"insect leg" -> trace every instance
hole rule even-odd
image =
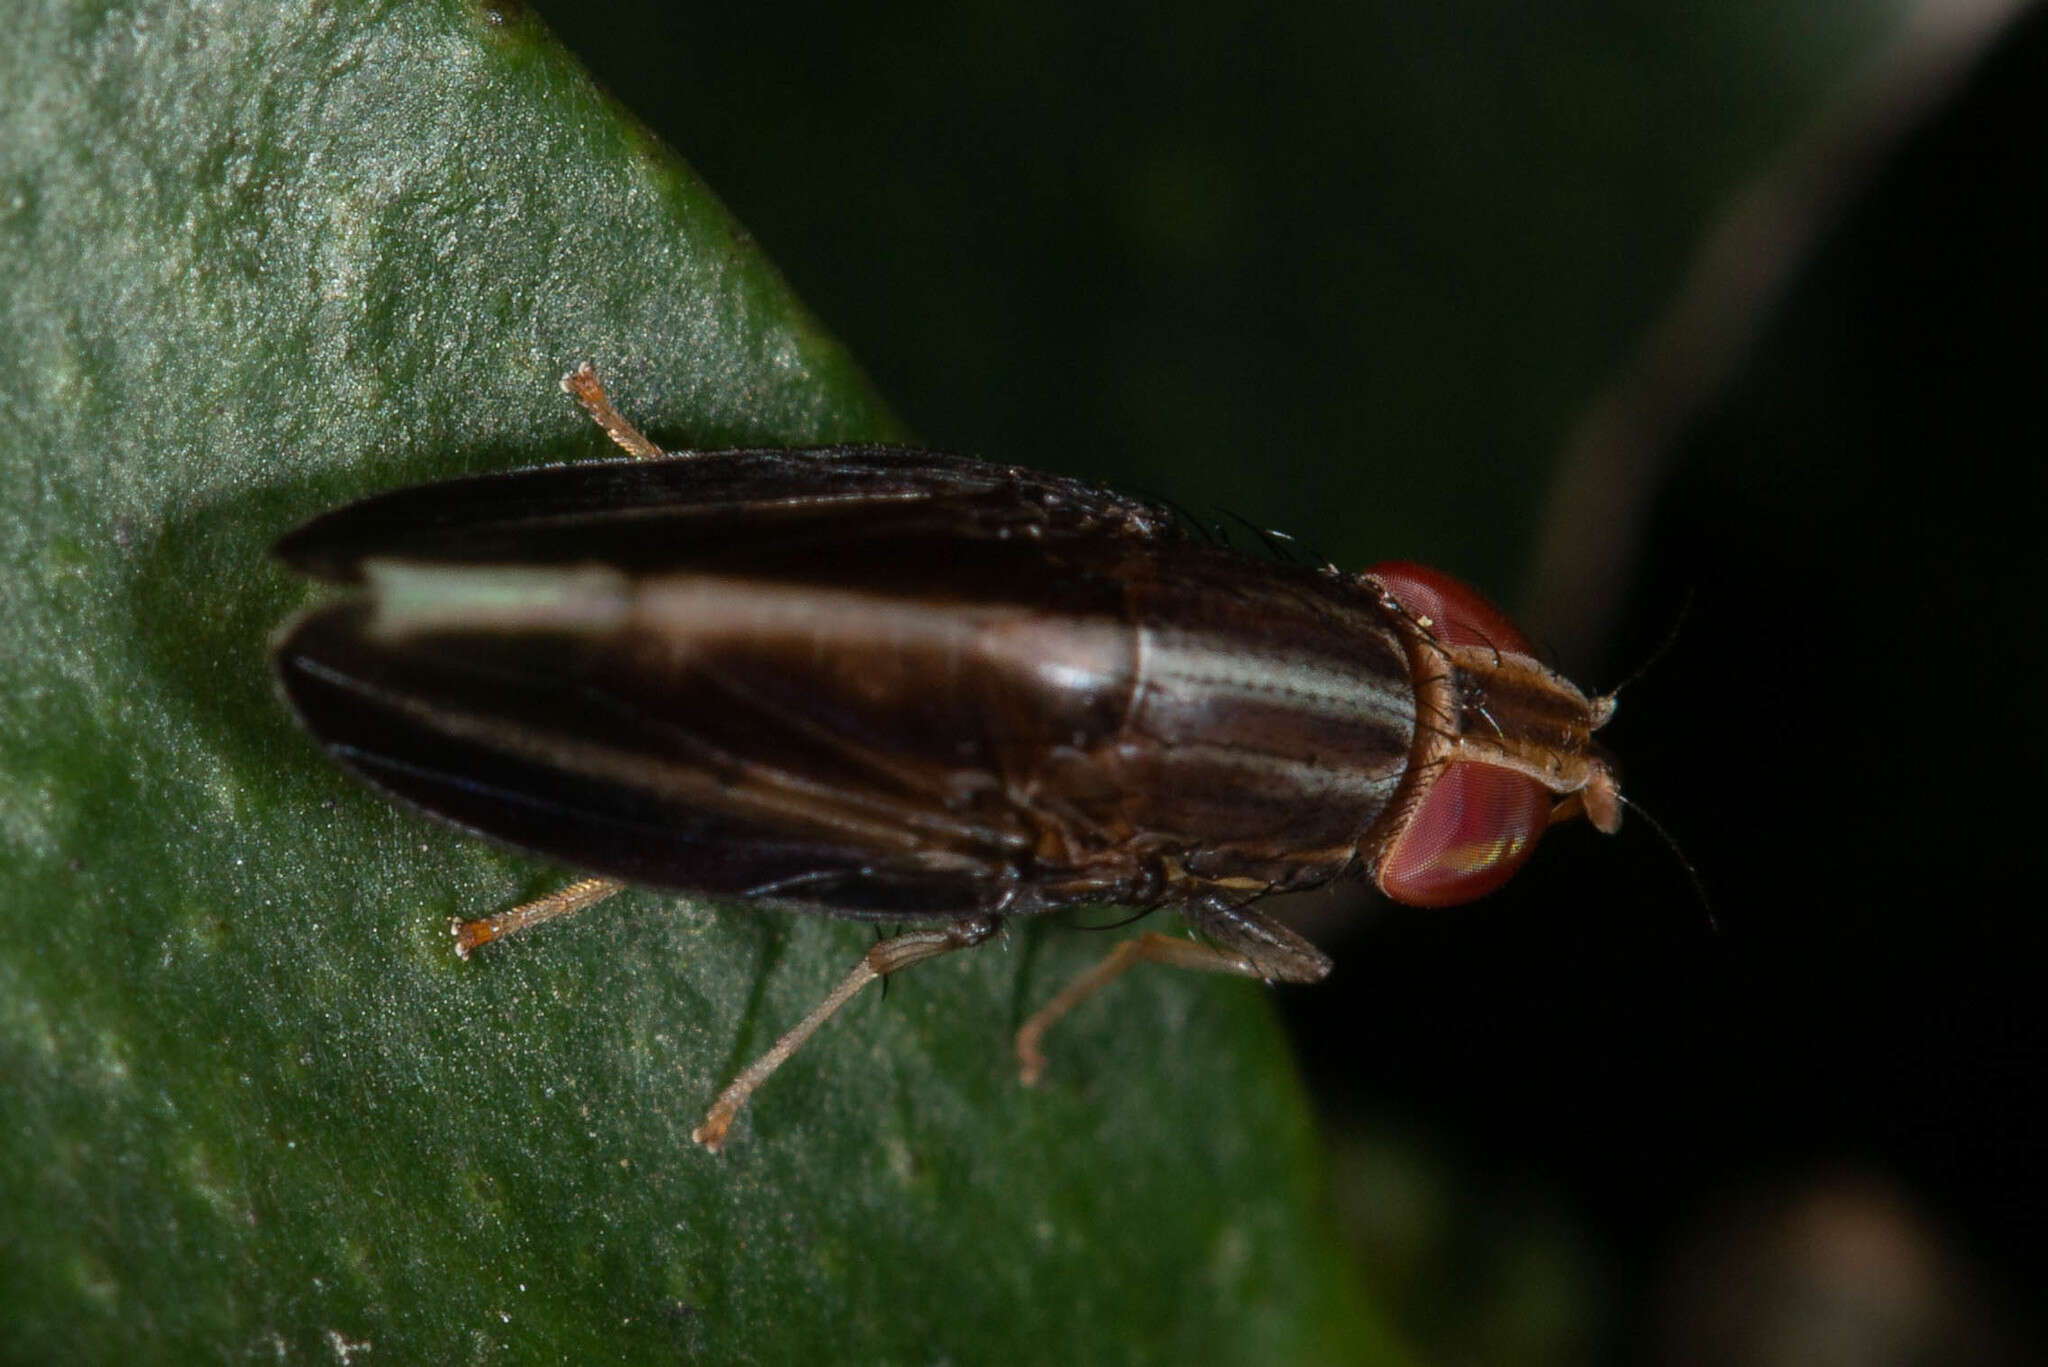
[[[1035,1086],[1042,1078],[1047,1065],[1041,1041],[1051,1025],[1139,962],[1153,962],[1194,971],[1224,973],[1270,981],[1309,982],[1320,980],[1331,969],[1331,961],[1309,942],[1257,912],[1217,897],[1181,908],[1184,919],[1215,943],[1200,942],[1152,931],[1117,945],[1105,958],[1070,981],[1065,988],[1024,1022],[1017,1033],[1016,1048],[1022,1085]]]
[[[548,921],[580,911],[625,889],[629,885],[619,880],[594,877],[577,881],[541,897],[483,918],[453,921],[451,927],[458,956],[466,960],[474,950],[482,945]]]
[[[941,927],[907,931],[875,944],[837,985],[795,1025],[721,1091],[691,1137],[714,1154],[722,1148],[729,1127],[752,1093],[831,1017],[869,983],[927,959],[980,944],[995,934],[999,923],[995,917],[984,916],[963,919]]]
[[[623,890],[628,884],[617,880],[593,877],[576,881],[546,895],[484,918],[454,921],[452,928],[458,956],[465,959],[479,946],[557,918],[580,911]],[[661,457],[666,453],[616,411],[591,365],[587,361],[561,380],[561,388],[575,399],[617,445],[636,458],[648,459]]]
[[[663,457],[666,453],[616,411],[591,365],[586,361],[560,381],[562,389],[574,398],[620,448],[636,458],[651,459]]]

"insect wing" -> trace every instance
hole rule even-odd
[[[1069,481],[923,453],[866,448],[814,457],[786,452],[717,453],[664,462],[557,467],[398,491],[331,513],[285,538],[277,553],[300,568],[369,586],[367,596],[314,611],[293,626],[277,649],[277,673],[292,708],[336,759],[376,786],[466,829],[617,877],[714,893],[769,896],[861,916],[955,913],[1004,905],[1039,833],[1036,814],[1010,800],[997,776],[1003,754],[1112,721],[1129,679],[1118,674],[1122,590],[1113,568],[1132,540],[1154,535],[1150,509]]]
[[[374,495],[312,519],[278,541],[271,553],[297,571],[334,582],[359,582],[362,562],[377,557],[479,564],[556,564],[594,558],[631,573],[699,567],[735,572],[778,546],[795,547],[818,537],[850,543],[863,538],[868,554],[884,544],[882,535],[938,535],[952,539],[1085,538],[1112,532],[1139,537],[1170,535],[1175,519],[1162,509],[1075,480],[1017,467],[915,449],[870,445],[797,450],[751,449],[686,453],[659,460],[618,459],[531,468],[404,488]]]

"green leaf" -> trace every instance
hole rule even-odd
[[[717,1159],[687,1140],[715,1088],[852,963],[866,931],[642,894],[463,964],[450,953],[445,922],[548,889],[561,875],[392,809],[324,763],[270,695],[264,642],[307,593],[263,558],[278,533],[346,497],[432,476],[601,454],[603,440],[555,387],[573,363],[594,360],[625,410],[671,446],[900,436],[886,408],[708,192],[509,5],[245,2],[201,6],[51,4],[17,7],[0,63],[0,687],[0,1090],[0,1318],[18,1360],[565,1358],[737,1361],[1391,1361],[1329,1224],[1312,1126],[1261,992],[1251,985],[1141,972],[1055,1033],[1049,1086],[1019,1089],[1007,1049],[1016,1021],[1110,940],[1029,926],[1007,944],[922,969],[850,1009],[765,1090]]]

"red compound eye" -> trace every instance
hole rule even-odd
[[[1368,570],[1409,614],[1426,623],[1430,631],[1446,644],[1490,646],[1502,652],[1535,653],[1528,639],[1502,612],[1469,585],[1439,571],[1411,562],[1387,562]]]
[[[1447,906],[1474,900],[1499,887],[1528,859],[1548,822],[1553,797],[1542,785],[1524,775],[1478,762],[1453,762],[1439,774],[1381,862],[1377,879],[1380,889],[1397,902],[1418,906]]]
[[[1444,765],[1381,860],[1376,882],[1393,900],[1415,906],[1445,906],[1474,900],[1499,887],[1527,860],[1548,823],[1554,796],[1540,783],[1520,773],[1473,761],[1459,761]],[[1497,609],[1467,585],[1437,571],[1407,562],[1380,565],[1371,571],[1397,602],[1446,644],[1487,646],[1504,653],[1532,653],[1528,639]]]

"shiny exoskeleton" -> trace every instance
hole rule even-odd
[[[452,481],[380,494],[310,521],[274,549],[295,570],[361,590],[298,618],[276,646],[277,676],[293,711],[335,759],[377,787],[455,825],[600,874],[528,907],[458,928],[464,950],[634,882],[844,917],[935,924],[878,944],[831,997],[723,1096],[698,1137],[715,1149],[746,1094],[862,983],[915,961],[985,940],[1005,918],[1087,903],[1175,907],[1208,943],[1150,936],[1129,942],[1096,980],[1142,957],[1284,981],[1321,978],[1328,959],[1252,907],[1257,898],[1360,873],[1399,900],[1429,905],[1469,900],[1509,877],[1553,818],[1583,810],[1605,831],[1620,819],[1614,772],[1590,737],[1612,711],[1534,660],[1522,635],[1466,587],[1414,565],[1347,573],[1252,556],[1203,537],[1169,509],[1056,475],[920,450],[874,446],[663,453],[617,416],[587,368],[564,383],[632,456]],[[1084,980],[1028,1023],[1018,1049],[1035,1075],[1043,1026],[1100,983]]]

